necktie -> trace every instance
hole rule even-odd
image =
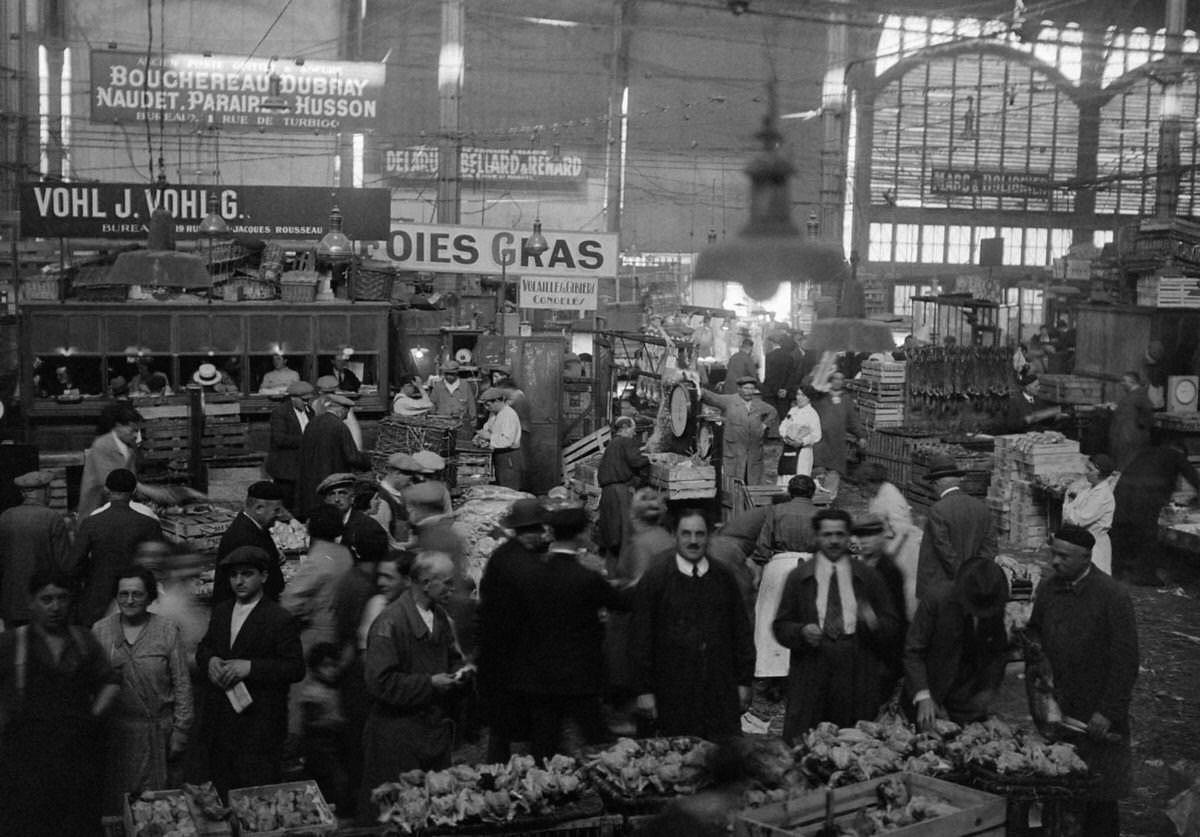
[[[700,574],[698,564],[698,562],[692,564],[692,578],[699,578]]]
[[[828,589],[824,627],[824,634],[830,639],[835,640],[840,638],[844,632],[843,613],[838,574],[836,566],[831,575]]]

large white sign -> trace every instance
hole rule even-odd
[[[519,285],[518,307],[536,309],[575,310],[596,310],[598,303],[598,281],[594,278],[568,278],[529,276],[522,276]]]
[[[532,232],[451,226],[393,223],[387,242],[387,254],[401,269],[442,273],[495,274],[509,273],[515,276],[550,276],[562,278],[615,278],[618,270],[618,236],[614,233],[559,232],[542,231],[549,245],[546,251],[536,256],[526,252],[524,246]]]

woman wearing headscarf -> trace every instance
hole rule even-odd
[[[1112,548],[1109,534],[1115,510],[1114,487],[1120,476],[1111,457],[1105,454],[1096,454],[1089,459],[1085,478],[1068,488],[1063,507],[1063,522],[1079,526],[1088,530],[1095,540],[1091,555],[1091,562],[1106,574],[1112,574]]]

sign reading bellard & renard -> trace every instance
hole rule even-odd
[[[618,269],[618,237],[616,233],[543,232],[549,246],[545,252],[535,256],[524,251],[529,232],[521,231],[436,225],[394,224],[387,240],[387,255],[404,270],[445,273],[498,274],[506,272],[515,276],[551,276],[559,278],[614,278]]]
[[[150,214],[161,206],[173,215],[179,237],[195,236],[200,222],[207,214],[209,194],[217,196],[217,209],[233,233],[265,238],[318,239],[327,231],[328,215],[335,202],[343,214],[343,230],[354,240],[381,241],[388,236],[390,197],[389,189],[328,189],[317,187],[252,186],[159,186],[147,184],[63,184],[38,182],[21,184],[19,196],[21,237],[145,239]]]
[[[565,183],[574,183],[586,180],[587,170],[582,154],[560,152],[556,154],[544,149],[524,149],[463,147],[460,157],[460,176],[466,181]],[[384,173],[395,180],[406,181],[425,181],[437,178],[439,163],[439,149],[434,146],[413,146],[405,148],[387,150],[383,153]]]
[[[229,55],[171,54],[160,56],[133,51],[93,50],[90,54],[91,89],[90,93],[91,121],[106,123],[134,123],[145,122],[196,123],[202,127],[279,132],[364,131],[376,129],[386,72],[382,63],[318,60],[290,61]],[[278,78],[279,109],[262,108],[272,91],[272,78]]]

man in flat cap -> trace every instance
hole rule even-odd
[[[1084,793],[1086,803],[1080,833],[1093,837],[1115,837],[1120,833],[1118,801],[1131,790],[1131,696],[1139,670],[1138,634],[1134,608],[1127,587],[1098,570],[1090,561],[1095,538],[1085,529],[1069,525],[1060,527],[1051,540],[1051,575],[1044,577],[1035,594],[1029,625],[1029,637],[1039,641],[1052,674],[1054,693],[1063,715],[1087,726],[1075,742],[1079,754],[1098,781]]]
[[[163,540],[163,534],[159,522],[131,508],[130,503],[138,484],[135,475],[127,469],[116,469],[108,474],[105,485],[109,499],[109,506],[83,519],[79,525],[68,566],[77,580],[80,591],[77,608],[80,625],[89,626],[106,615],[112,600],[114,580],[117,574],[132,564],[137,544],[150,540]]]
[[[214,605],[233,596],[227,573],[219,563],[236,549],[245,546],[253,546],[265,552],[271,559],[268,564],[264,592],[269,599],[277,602],[285,586],[281,568],[282,557],[270,533],[275,522],[284,518],[284,491],[275,483],[268,481],[259,481],[249,486],[243,508],[222,536],[217,553],[218,565],[214,578],[212,598]]]
[[[325,395],[325,410],[310,421],[302,436],[297,506],[299,514],[303,515],[320,503],[316,488],[329,474],[368,470],[371,466],[371,456],[358,448],[344,420],[353,402],[340,394]]]
[[[925,525],[918,561],[916,594],[919,601],[940,581],[952,581],[960,567],[972,559],[994,559],[997,552],[997,541],[988,508],[982,501],[963,492],[959,484],[964,473],[949,455],[938,455],[931,458],[925,478],[932,486],[939,499],[930,508]]]
[[[723,450],[723,475],[729,478],[738,479],[749,485],[760,485],[763,481],[763,439],[768,432],[778,428],[779,421],[776,410],[758,397],[757,380],[748,374],[736,379],[736,394],[724,395],[702,390],[701,397],[704,403],[720,408],[725,418]]]
[[[329,396],[336,394],[339,388],[337,378],[331,375],[325,375],[318,378],[315,385],[317,395],[311,404],[314,415],[319,415],[327,410]],[[347,409],[343,420],[350,432],[356,446],[361,450],[363,446],[363,439],[361,427],[354,410],[352,406]]]
[[[475,444],[489,448],[492,452],[495,483],[516,490],[522,490],[526,465],[522,448],[523,433],[520,419],[515,411],[507,402],[507,391],[493,387],[484,391],[480,399],[490,416],[474,439]]]
[[[296,511],[296,486],[300,470],[300,450],[303,433],[313,416],[311,404],[314,397],[314,389],[310,383],[296,380],[287,386],[287,398],[272,410],[269,421],[270,433],[269,449],[264,468],[266,472],[284,491],[286,508]]]
[[[6,630],[28,623],[31,617],[27,589],[28,581],[39,568],[50,568],[60,571],[66,568],[70,544],[69,534],[62,514],[49,508],[49,487],[54,475],[46,471],[35,471],[18,476],[13,482],[22,495],[22,503],[0,513],[0,617]]]
[[[386,531],[379,523],[364,512],[354,507],[354,503],[358,481],[354,474],[344,472],[331,475],[321,482],[317,490],[324,504],[336,508],[341,516],[342,534],[338,541],[352,551],[356,561],[362,559],[363,552],[360,548],[360,542],[375,541],[381,538],[387,543]]]
[[[452,509],[452,504],[449,489],[446,485],[443,478],[447,464],[445,459],[435,452],[428,450],[421,450],[413,454],[413,458],[421,467],[421,471],[414,481],[421,482],[433,483],[441,486],[444,492],[444,509],[448,514]]]
[[[213,607],[209,627],[196,652],[198,670],[207,678],[201,699],[203,703],[200,743],[206,768],[200,778],[211,779],[219,792],[225,795],[230,788],[275,784],[281,780],[282,755],[287,728],[287,701],[289,685],[304,678],[305,667],[298,627],[292,615],[264,594],[269,568],[277,563],[275,556],[256,546],[240,546],[223,557],[219,564],[231,594]]]

